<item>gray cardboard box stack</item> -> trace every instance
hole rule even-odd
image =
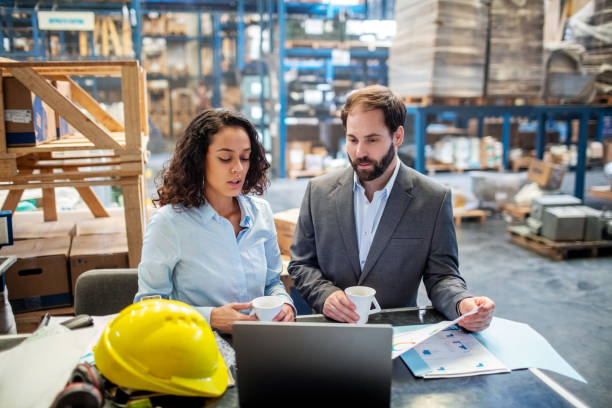
[[[395,0],[395,18],[397,22],[397,32],[390,49],[389,64],[389,83],[392,90],[402,96],[438,96],[477,97],[482,95],[484,78],[485,54],[487,38],[487,9],[480,0]]]
[[[583,240],[584,236],[585,222],[585,213],[576,207],[570,206],[564,206],[560,207],[547,207],[544,211],[542,217],[542,222],[541,235],[553,241],[578,241]]]
[[[581,200],[573,196],[567,195],[545,195],[540,197],[534,198],[532,202],[530,216],[535,219],[542,221],[543,214],[546,207],[576,206],[582,204]]]
[[[537,1],[496,0],[491,2],[491,22],[489,68],[487,87],[487,95],[538,96],[543,78],[543,46],[542,42],[544,21],[544,1]]]
[[[541,235],[549,239],[556,241],[597,241],[602,239],[603,232],[606,222],[601,216],[603,212],[586,206],[565,206],[563,207],[547,207],[543,210]]]

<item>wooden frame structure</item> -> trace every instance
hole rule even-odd
[[[148,133],[146,88],[145,84],[146,74],[136,61],[112,62],[19,62],[0,60],[0,76],[5,77],[13,76],[44,102],[75,129],[73,133],[37,146],[19,147],[6,147],[3,88],[0,80],[0,183],[0,189],[10,190],[1,209],[14,211],[25,189],[43,188],[43,208],[45,221],[57,220],[54,187],[75,187],[96,218],[109,216],[91,189],[93,185],[121,185],[123,193],[130,267],[136,267],[140,260],[146,214],[145,207],[146,199],[144,179],[144,168]],[[120,123],[104,110],[90,95],[71,79],[72,75],[77,76],[120,76],[124,118],[124,124]],[[67,81],[70,85],[70,97],[63,96],[49,81]]]

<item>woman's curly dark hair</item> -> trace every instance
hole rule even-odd
[[[243,194],[254,193],[261,196],[270,183],[266,173],[270,166],[265,156],[265,150],[259,141],[256,129],[247,118],[236,112],[226,109],[206,109],[191,122],[177,142],[173,157],[169,160],[156,178],[156,185],[162,184],[157,189],[158,198],[152,201],[159,207],[170,204],[175,208],[180,204],[186,208],[197,207],[205,204],[205,184],[206,180],[205,167],[205,160],[213,136],[226,126],[237,126],[243,128],[248,135],[251,146],[251,151],[249,159],[250,164],[242,190]]]

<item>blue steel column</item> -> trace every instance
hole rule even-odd
[[[509,161],[508,161],[510,146],[510,127],[511,123],[510,121],[511,117],[509,113],[505,113],[503,119],[502,139],[503,149],[503,165],[504,169],[509,169]]]
[[[580,118],[579,132],[578,139],[578,151],[577,164],[575,176],[575,188],[574,195],[580,199],[584,199],[585,174],[586,172],[586,159],[588,135],[588,131],[589,111],[582,111]]]
[[[39,34],[37,16],[37,11],[36,9],[32,11],[31,17],[32,31],[34,47],[34,52],[36,57],[40,57],[41,55],[41,46],[39,36]],[[14,50],[14,46],[12,46],[10,50]],[[42,48],[44,49],[44,43]]]
[[[202,35],[202,12],[197,12],[197,40],[198,54],[197,52],[198,58],[198,75],[199,82],[204,82],[203,74],[202,59],[203,40]]]
[[[65,33],[64,31],[60,31],[58,35],[59,36],[60,48],[60,55],[65,55],[66,51],[65,42]]]
[[[573,127],[572,126],[572,119],[571,117],[566,120],[566,128],[567,126],[566,133],[566,137],[565,144],[568,146],[570,146],[572,142]]]
[[[285,57],[285,32],[286,28],[285,23],[285,7],[284,0],[278,0],[278,17],[279,43],[278,47],[279,59],[279,99],[280,103],[279,122],[279,159],[278,176],[281,178],[285,178],[285,161],[286,139],[286,127],[285,123],[286,109],[286,94],[285,71],[284,61]]]
[[[244,68],[244,13],[244,0],[238,0],[238,16],[237,29],[236,60],[238,70],[242,71]]]
[[[130,21],[131,26],[132,30],[132,40],[134,51],[135,58],[141,62],[142,40],[142,15],[140,1],[142,0],[131,0]]]
[[[598,112],[596,115],[597,119],[596,138],[597,141],[601,143],[603,142],[603,124],[604,116],[603,112]]]
[[[5,14],[4,16],[5,11],[4,8],[1,8],[0,11],[1,12],[0,16],[2,17],[0,20],[0,53],[4,54],[5,51],[4,46],[4,36],[3,29],[4,31],[4,26],[2,23],[5,19]]]
[[[537,113],[537,117],[538,123],[537,122],[536,144],[536,155],[538,159],[542,160],[544,154],[546,138],[546,117],[545,112],[541,111]]]
[[[222,44],[220,19],[219,14],[213,14],[212,17],[213,45],[213,86],[212,103],[213,107],[221,107],[221,94],[222,68],[221,60],[222,58],[221,48]]]
[[[425,154],[425,145],[426,123],[426,113],[420,108],[416,108],[414,115],[414,132],[416,149],[415,166],[415,170],[425,174],[427,173],[425,161],[426,161]]]
[[[477,131],[477,135],[479,139],[482,139],[484,130],[484,117],[480,116],[477,118],[478,122]]]

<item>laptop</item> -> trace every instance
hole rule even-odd
[[[236,353],[238,394],[241,407],[298,407],[347,406],[388,407],[390,403],[392,368],[392,327],[388,325],[363,325],[324,323],[297,323],[236,322],[233,327],[233,345]]]

